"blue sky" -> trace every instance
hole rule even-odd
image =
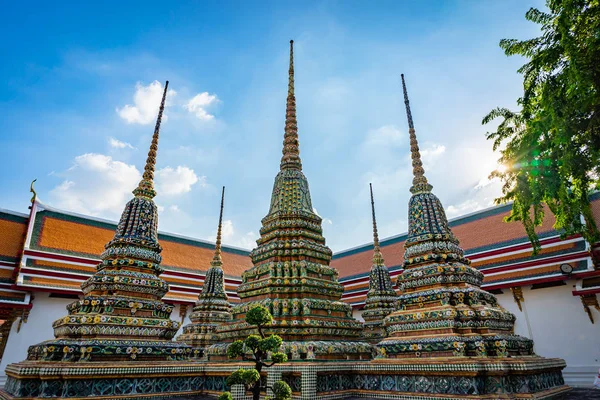
[[[405,74],[427,176],[451,218],[490,206],[500,191],[498,182],[486,180],[498,157],[484,137],[489,127],[480,126],[481,118],[495,106],[513,107],[523,85],[516,70],[524,60],[506,57],[498,46],[500,38],[528,38],[537,34],[536,26],[524,20],[524,12],[541,1],[376,1],[368,4],[362,1],[292,1],[156,2],[40,2],[34,7],[12,2],[3,8],[0,74],[0,174],[1,208],[27,212],[29,182],[35,177],[39,199],[50,206],[116,220],[140,177],[154,124],[162,85],[169,79],[171,90],[159,148],[157,182],[161,230],[206,239],[215,236],[220,187],[226,185],[225,243],[251,249],[268,208],[274,176],[278,171],[283,136],[289,39],[295,39],[296,90],[301,154],[315,209],[324,219],[325,235],[334,252],[371,241],[368,183],[373,181],[380,233],[383,237],[405,232],[411,176],[407,128],[399,76]]]

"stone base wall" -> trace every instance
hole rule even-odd
[[[460,358],[455,357],[444,360],[385,360],[346,362],[292,362],[267,368],[266,384],[270,386],[282,379],[291,386],[294,400],[334,400],[352,397],[363,397],[399,400],[498,399],[560,399],[569,388],[565,386],[561,371],[565,364],[563,360],[533,357],[494,359]],[[143,366],[132,363],[107,364],[89,363],[62,366],[55,363],[25,362],[10,365],[7,371],[9,377],[6,387],[0,394],[1,399],[38,398],[60,398],[79,399],[92,397],[99,399],[137,399],[142,398],[165,399],[194,394],[217,395],[226,390],[231,391],[235,400],[246,400],[248,396],[241,387],[227,388],[226,378],[231,372],[241,367],[251,367],[247,362],[211,363],[199,362],[157,363],[152,366]]]

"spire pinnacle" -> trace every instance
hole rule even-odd
[[[370,185],[371,205],[372,212],[373,230],[374,244],[373,265],[383,265],[384,261],[380,248],[379,238],[378,235],[376,218],[375,213],[374,199],[372,185],[370,182],[369,187]]]
[[[425,177],[415,131],[405,82],[404,74],[401,74],[405,104],[409,128],[410,145],[413,171],[413,184],[410,189],[411,193],[415,194],[425,192],[431,192],[432,187],[428,182],[426,177]]]
[[[286,111],[285,130],[281,163],[280,169],[294,169],[301,170],[302,168],[299,152],[298,132],[296,114],[296,103],[294,91],[294,76],[293,53],[293,39],[290,43],[289,81],[288,86],[288,92],[286,106]]]
[[[222,187],[222,192],[219,221],[218,226],[217,234],[216,238],[215,251],[213,258],[211,262],[211,266],[220,268],[222,266],[221,249],[222,222],[223,213],[224,205],[224,198],[225,186]]]
[[[153,181],[158,147],[158,142],[160,129],[168,88],[169,81],[166,81],[157,119],[145,167],[142,179],[137,187],[133,192],[134,195],[152,199],[156,194]]]

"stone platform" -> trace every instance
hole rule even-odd
[[[359,397],[399,400],[500,399],[561,399],[569,389],[564,383],[560,371],[564,366],[564,360],[548,359],[535,356],[511,359],[479,359],[470,357],[445,359],[399,360],[379,359],[372,361],[335,362],[329,361],[315,362],[301,361],[275,365],[266,371],[267,385],[283,379],[292,388],[294,400],[329,400]],[[7,370],[8,380],[4,390],[0,391],[0,399],[66,398],[73,399],[93,398],[98,399],[164,399],[195,396],[215,396],[230,389],[237,400],[246,398],[238,388],[228,388],[225,381],[231,372],[241,367],[250,367],[249,363],[162,362],[144,366],[134,362],[106,363],[66,363],[26,361],[10,365]]]
[[[25,361],[20,363],[9,365],[6,371],[8,377],[6,385],[0,392],[0,399],[10,399],[57,398],[82,399],[86,398],[119,400],[148,398],[157,399],[167,399],[193,395],[218,395],[228,389],[225,382],[227,376],[234,370],[247,364],[231,363],[224,365],[211,365],[199,362],[161,362],[142,364],[135,362],[102,363],[98,362],[59,363],[53,362]]]

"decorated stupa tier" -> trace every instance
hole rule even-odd
[[[203,352],[205,346],[219,342],[216,332],[216,328],[223,323],[231,320],[231,306],[226,295],[224,281],[223,265],[221,253],[222,220],[223,216],[224,196],[225,187],[223,187],[221,201],[221,206],[215,248],[215,253],[208,269],[201,293],[190,315],[191,323],[183,327],[183,334],[177,337],[177,341],[185,343]]]
[[[383,324],[384,318],[396,309],[397,305],[398,296],[393,287],[390,276],[389,271],[385,265],[379,242],[375,212],[374,199],[372,186],[370,183],[371,206],[373,225],[374,249],[373,253],[372,266],[369,277],[369,290],[367,294],[365,306],[361,315],[365,321],[364,326],[363,337],[371,342],[376,343],[387,336]]]
[[[128,202],[123,212],[114,237],[106,246],[96,273],[82,284],[83,298],[72,303],[67,307],[68,315],[54,322],[53,326],[56,339],[30,346],[28,360],[61,361],[173,360],[189,357],[193,350],[184,344],[171,342],[179,327],[179,323],[169,319],[173,307],[161,301],[169,288],[167,283],[159,277],[162,248],[158,242],[158,213],[153,198],[156,194],[153,182],[160,127],[169,82],[166,83],[142,180],[133,192],[135,197]]]
[[[275,179],[269,212],[263,219],[257,246],[250,254],[254,266],[242,274],[242,282],[238,288],[238,294],[243,303],[232,308],[233,320],[216,328],[220,338],[225,342],[243,338],[256,331],[244,321],[245,313],[257,304],[265,305],[271,312],[274,319],[267,332],[280,335],[284,340],[284,347],[293,360],[308,359],[369,359],[372,351],[370,344],[361,341],[362,324],[352,318],[351,306],[340,302],[344,287],[338,282],[338,272],[329,265],[332,255],[322,234],[322,219],[313,210],[308,182],[302,171],[299,149],[294,89],[293,42],[290,42],[289,78],[284,139],[280,170]],[[226,344],[219,344],[208,348],[208,355],[211,360],[224,359]]]
[[[412,196],[409,202],[409,233],[405,244],[404,269],[396,282],[401,294],[398,300],[399,309],[386,317],[385,322],[388,337],[378,344],[379,351],[387,357],[420,357],[489,356],[501,357],[533,355],[533,342],[529,339],[514,335],[514,315],[502,308],[493,295],[480,289],[484,275],[471,266],[450,228],[441,202],[431,191],[432,187],[428,182],[424,174],[404,80],[402,76],[406,108],[408,117],[414,180],[411,189]]]

